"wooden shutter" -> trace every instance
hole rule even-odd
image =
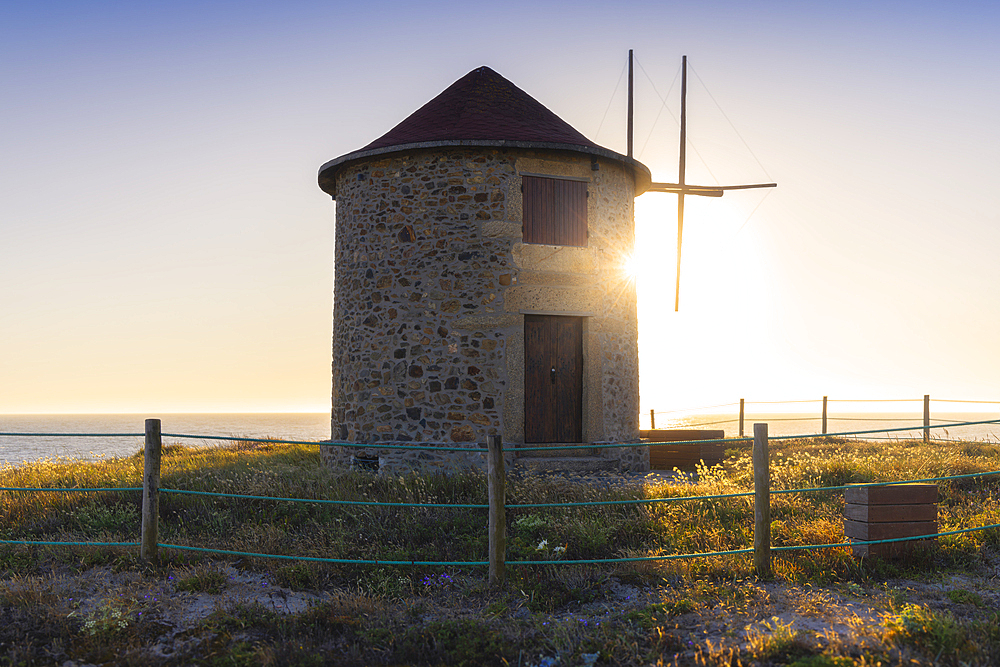
[[[528,243],[575,246],[587,246],[587,182],[554,178],[530,176],[522,176],[523,206],[523,242]]]

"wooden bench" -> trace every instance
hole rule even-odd
[[[849,486],[845,491],[845,536],[852,540],[854,556],[899,557],[930,545],[930,539],[868,545],[867,541],[937,534],[937,484],[902,484],[886,486]]]
[[[725,443],[712,442],[708,443],[688,442],[683,441],[716,440],[726,437],[723,430],[671,429],[640,430],[640,438],[650,442],[650,469],[669,470],[676,468],[692,467],[702,461],[707,465],[716,465],[723,460],[726,447]],[[669,444],[651,444],[653,443],[671,443]]]

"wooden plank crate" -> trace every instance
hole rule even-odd
[[[868,545],[866,541],[937,534],[937,484],[902,484],[886,486],[849,486],[845,491],[845,534],[853,544],[853,552],[856,557],[865,556],[898,557],[929,546],[932,539]]]
[[[725,443],[707,443],[685,442],[681,444],[650,444],[650,469],[668,470],[693,466],[702,461],[707,465],[715,465],[723,460],[726,447]],[[640,438],[651,443],[673,443],[687,441],[721,439],[725,437],[725,430],[672,429],[640,430]]]

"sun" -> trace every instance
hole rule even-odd
[[[716,399],[735,392],[747,382],[740,370],[748,365],[748,357],[759,358],[771,353],[783,338],[769,326],[774,293],[778,287],[768,266],[768,247],[758,233],[763,221],[744,227],[753,202],[747,204],[690,197],[684,231],[679,312],[674,311],[677,241],[676,198],[652,193],[636,199],[636,229],[633,259],[622,264],[633,271],[637,297],[641,413],[648,419],[648,409],[660,411],[724,402]],[[772,389],[759,377],[753,381],[753,390],[763,395]]]
[[[630,255],[625,257],[622,263],[622,271],[628,280],[634,282],[640,273],[641,266],[639,261],[635,255]]]

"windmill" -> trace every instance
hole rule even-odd
[[[652,183],[648,191],[673,193],[678,195],[677,232],[677,265],[675,295],[675,312],[679,310],[679,295],[685,195],[691,195],[711,197],[720,197],[728,190],[737,190],[776,187],[776,183],[733,185],[691,185],[686,183],[686,106],[687,84],[687,55],[682,57],[681,85],[679,168],[677,183]],[[627,132],[627,157],[633,157],[633,52],[630,48],[628,66],[628,109]]]

